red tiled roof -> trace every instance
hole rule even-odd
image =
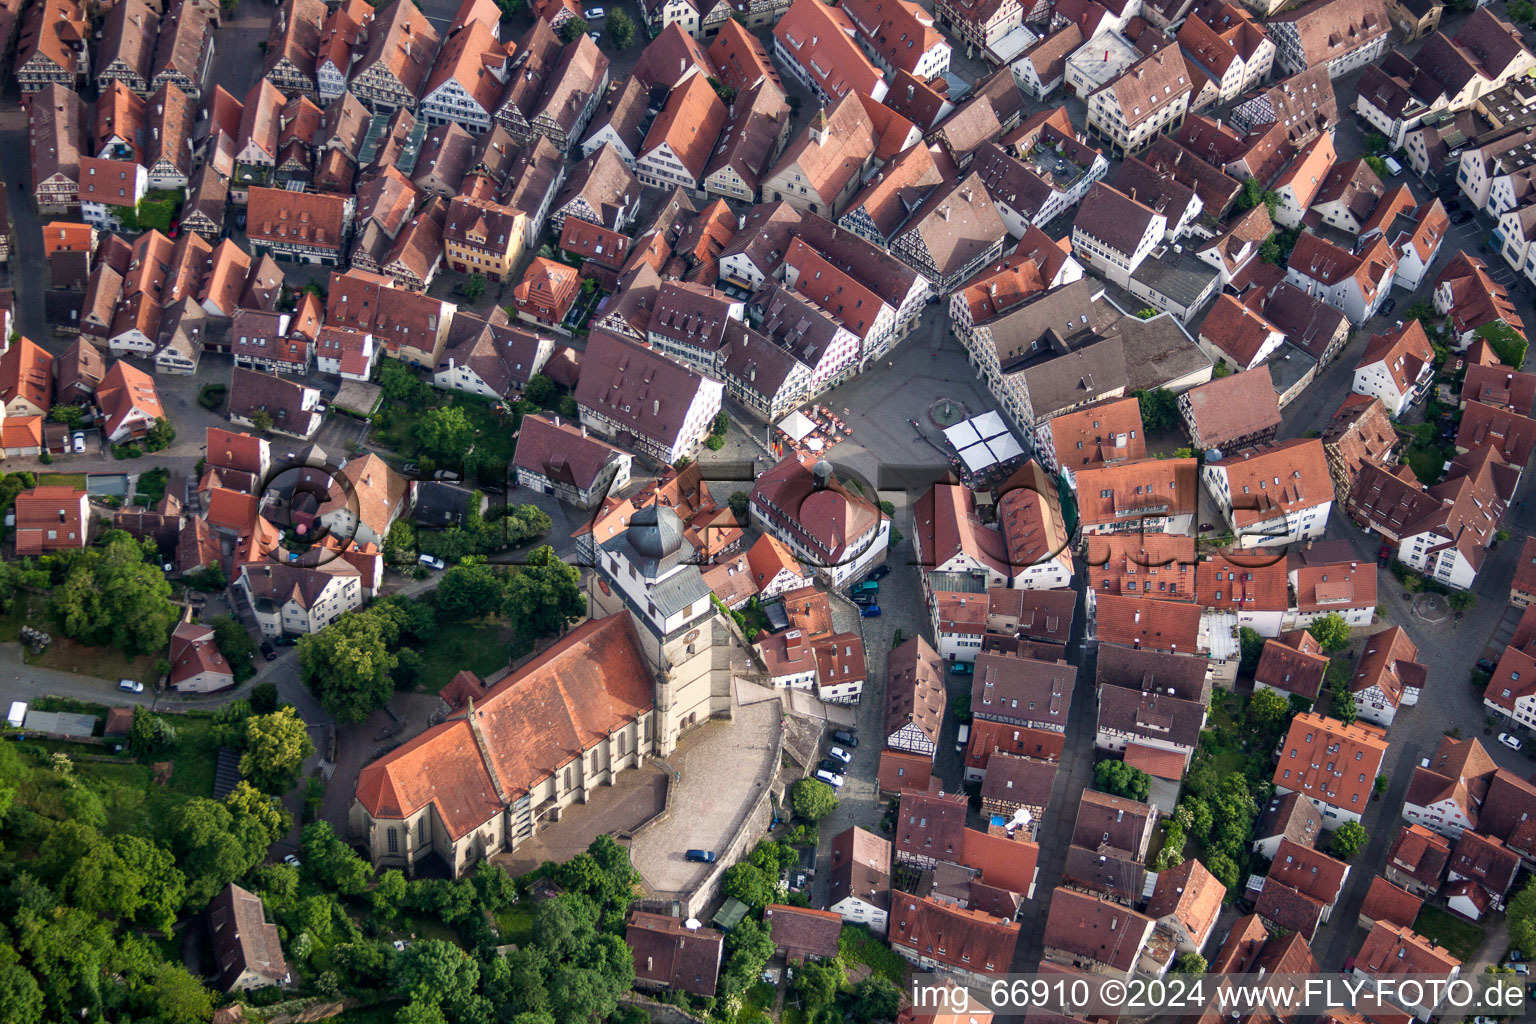
[[[361,770],[356,798],[374,818],[402,819],[431,804],[451,836],[457,839],[485,822],[544,779],[625,724],[633,722],[654,708],[654,689],[649,667],[629,615],[616,615],[582,624],[542,655],[497,684],[476,705],[476,728],[459,716],[434,727]]]
[[[1381,920],[1404,927],[1412,927],[1424,900],[1391,883],[1380,875],[1374,877],[1361,908],[1360,915],[1373,921]]]
[[[1097,598],[1098,635],[1101,641],[1192,655],[1196,653],[1201,609],[1195,604],[1161,600],[1104,595]]]

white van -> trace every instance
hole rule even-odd
[[[970,730],[969,724],[961,724],[958,729],[956,744],[955,748],[957,752],[963,752],[967,744],[969,736]]]
[[[831,786],[835,789],[840,789],[844,784],[844,778],[840,776],[825,770],[818,770],[815,774],[815,778]]]
[[[11,703],[8,714],[7,722],[10,727],[19,729],[23,726],[28,706],[26,702],[20,701],[16,701]]]
[[[1384,162],[1391,175],[1396,176],[1403,174],[1403,168],[1400,163],[1391,156],[1384,157]]]

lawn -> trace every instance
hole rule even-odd
[[[875,975],[882,975],[899,987],[904,987],[908,964],[905,960],[884,943],[873,937],[866,927],[851,925],[843,927],[839,940],[839,957],[846,964],[860,963],[868,966]],[[788,1021],[788,1010],[784,1019]]]
[[[505,413],[497,415],[496,404],[483,397],[425,388],[435,401],[410,405],[400,401],[386,400],[373,419],[372,440],[406,458],[419,458],[420,454],[414,432],[421,415],[434,407],[455,406],[461,409],[476,431],[474,446],[477,453],[484,455],[495,468],[491,478],[500,478],[515,449],[513,416]]]
[[[212,717],[205,714],[166,715],[178,732],[176,746],[165,758],[173,763],[172,776],[167,786],[156,783],[153,768],[126,755],[110,760],[87,760],[111,755],[111,747],[50,741],[30,741],[20,744],[21,750],[32,750],[44,755],[61,751],[72,756],[75,774],[100,796],[107,815],[107,831],[132,833],[151,838],[160,836],[173,808],[193,797],[212,797],[216,751],[212,738]],[[34,778],[29,796],[46,802],[48,796]]]
[[[503,909],[497,916],[497,928],[503,943],[514,943],[520,946],[529,942],[532,938],[534,903],[528,899],[524,899]]]
[[[87,646],[64,637],[54,636],[52,643],[39,655],[25,654],[27,664],[111,680],[131,678],[152,686],[157,655],[149,654],[131,657],[117,648]]]
[[[461,670],[472,671],[483,678],[506,666],[509,661],[507,645],[513,638],[513,630],[500,621],[476,624],[461,622],[440,623],[435,638],[419,652],[422,660],[417,688],[431,692],[438,692]]]
[[[86,489],[86,473],[37,473],[37,486],[66,486],[79,490]]]
[[[1416,443],[1405,449],[1404,457],[1417,478],[1427,486],[1439,481],[1445,461],[1455,453],[1438,445],[1426,447]]]
[[[743,995],[741,1006],[735,1018],[736,1024],[766,1024],[771,1021],[770,1011],[777,995],[777,990],[773,985],[760,981]]]
[[[1414,923],[1414,931],[1444,947],[1464,963],[1472,962],[1483,945],[1486,937],[1484,929],[1441,908],[1425,904]]]

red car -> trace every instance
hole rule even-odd
[[[1385,567],[1390,563],[1392,556],[1392,547],[1388,544],[1384,544],[1379,548],[1378,555],[1378,566]]]

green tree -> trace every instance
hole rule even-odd
[[[328,822],[321,821],[305,826],[301,834],[303,869],[326,888],[346,896],[358,895],[364,891],[372,877],[372,869],[349,845],[338,837]]]
[[[612,44],[620,49],[627,49],[634,43],[636,32],[634,22],[624,10],[616,9],[609,14],[607,20],[607,27]]]
[[[483,556],[467,556],[460,565],[454,566],[444,573],[437,591],[438,608],[446,620],[462,620],[479,618],[499,610],[504,597],[504,578],[496,569],[486,563]]]
[[[873,975],[860,981],[854,986],[851,1012],[855,1020],[859,1022],[894,1020],[901,1008],[903,991],[882,975]]]
[[[104,548],[88,550],[65,564],[62,580],[56,582],[50,604],[50,612],[64,635],[91,646],[112,645],[132,655],[157,651],[166,647],[181,610],[171,599],[171,589],[157,561],[152,564],[145,561],[145,549],[125,533],[113,531],[104,537]]]
[[[414,430],[414,436],[423,453],[440,462],[458,462],[474,443],[475,429],[461,406],[449,405],[428,410],[421,417]]]
[[[176,731],[165,719],[140,706],[134,708],[129,737],[129,749],[138,758],[153,758],[163,754],[172,748],[176,741]]]
[[[540,373],[531,376],[524,390],[524,398],[542,408],[549,408],[551,404],[557,401],[560,394],[559,386],[549,377]]]
[[[791,986],[791,993],[800,1000],[806,1019],[815,1021],[822,1012],[831,1008],[844,978],[843,968],[836,959],[826,962],[807,961],[800,965]]]
[[[136,1019],[152,1021],[156,1024],[191,1024],[210,1020],[214,1007],[213,994],[180,963],[164,962],[155,967],[148,983],[138,993],[138,1002],[144,1015]]]
[[[573,16],[562,25],[560,31],[562,42],[571,43],[578,39],[588,31],[588,23],[582,18]]]
[[[304,723],[292,707],[285,707],[270,714],[253,716],[246,723],[245,746],[239,764],[241,774],[264,792],[276,795],[284,794],[295,785],[304,762],[315,750]]]
[[[1205,858],[1205,865],[1212,875],[1226,887],[1229,899],[1236,895],[1238,885],[1241,879],[1241,872],[1235,859],[1226,852],[1208,852]]]
[[[1476,604],[1476,596],[1469,591],[1459,590],[1450,594],[1447,599],[1449,607],[1456,612],[1467,612]]]
[[[1170,969],[1172,973],[1193,975],[1204,974],[1208,969],[1208,961],[1198,953],[1189,952],[1179,955]]]
[[[306,683],[329,712],[345,723],[360,722],[387,702],[392,692],[390,673],[399,662],[390,649],[380,618],[375,615],[347,611],[338,621],[327,626],[318,633],[301,636],[298,647],[299,664]]]
[[[468,276],[459,289],[464,298],[472,303],[478,300],[484,295],[487,285],[487,280],[483,273],[476,271]]]
[[[559,560],[550,546],[544,545],[530,551],[527,558],[512,577],[507,587],[503,611],[520,637],[526,641],[561,633],[570,620],[586,612],[586,602],[580,588],[580,575],[576,568]]]
[[[270,714],[279,708],[280,698],[277,686],[269,682],[265,682],[252,687],[248,700],[252,712],[259,715]]]
[[[31,972],[19,964],[20,956],[12,945],[0,945],[0,1019],[17,1024],[40,1024],[44,1020],[45,1004],[43,994]]]
[[[396,973],[398,990],[414,1002],[436,1005],[463,1005],[474,996],[479,980],[478,964],[456,945],[439,939],[420,940],[409,946],[399,961]]]
[[[245,628],[231,615],[226,614],[215,617],[211,623],[216,645],[238,678],[245,678],[254,673],[252,665],[257,646]]]
[[[1330,613],[1313,622],[1307,629],[1327,653],[1334,654],[1347,649],[1350,639],[1350,628],[1345,620],[1336,613]]]
[[[738,490],[732,493],[727,501],[735,519],[735,522],[743,527],[747,525],[750,519],[750,493]]]
[[[195,798],[176,807],[171,814],[171,844],[178,865],[187,875],[187,909],[200,909],[228,883],[240,877],[263,858],[267,847],[276,837],[245,811],[237,813],[225,804],[206,798]],[[245,802],[250,798],[232,793],[230,799]]]
[[[1149,434],[1175,429],[1181,420],[1175,396],[1165,388],[1159,388],[1154,390],[1133,392],[1139,401],[1143,421],[1144,431]]]
[[[1255,630],[1250,627],[1242,626],[1239,631],[1240,647],[1240,672],[1246,675],[1252,675],[1256,668],[1262,655],[1265,639]]]
[[[148,430],[144,439],[145,449],[150,452],[163,451],[173,443],[176,435],[174,428],[170,421],[164,417],[158,417],[153,427]]]
[[[1184,831],[1178,822],[1170,820],[1164,824],[1164,843],[1153,861],[1152,867],[1158,871],[1170,870],[1183,862],[1183,851],[1186,841],[1186,837]]]
[[[1364,827],[1357,822],[1347,821],[1334,831],[1330,840],[1330,852],[1340,860],[1348,861],[1364,846],[1368,839],[1368,835]]]
[[[1373,786],[1373,794],[1378,797],[1384,795],[1389,787],[1389,781],[1387,776],[1383,773],[1378,775],[1375,780]]]
[[[970,723],[973,719],[973,714],[970,693],[959,693],[951,701],[951,713],[957,723],[964,724]]]
[[[1536,877],[1528,878],[1523,888],[1508,902],[1506,910],[1506,925],[1512,946],[1520,950],[1527,959],[1536,958]]]
[[[393,920],[403,906],[410,892],[410,886],[402,872],[397,869],[390,869],[379,875],[379,883],[370,895],[373,913],[384,920]]]
[[[1150,776],[1140,769],[1131,766],[1120,760],[1104,760],[1094,766],[1094,786],[1101,791],[1143,802],[1147,800],[1150,792]]]
[[[839,802],[835,790],[829,785],[817,779],[803,778],[794,783],[792,794],[792,802],[795,813],[812,821],[818,821],[835,810]]]
[[[756,919],[748,917],[741,922],[726,935],[724,942],[724,960],[717,992],[722,1000],[736,1000],[756,983],[763,967],[774,954],[775,946],[766,926]]]
[[[1203,798],[1187,794],[1178,804],[1177,810],[1181,818],[1188,819],[1181,822],[1187,832],[1192,835],[1201,843],[1207,842],[1215,822],[1210,806]]]
[[[274,424],[272,416],[265,409],[258,409],[250,414],[249,418],[252,428],[260,434],[264,434],[271,430]]]
[[[1330,700],[1329,711],[1330,715],[1346,725],[1354,723],[1358,716],[1358,709],[1355,697],[1347,688],[1342,687],[1332,691]]]
[[[1289,701],[1272,688],[1256,689],[1249,701],[1247,710],[1250,720],[1263,725],[1275,725],[1284,720],[1291,710]]]

